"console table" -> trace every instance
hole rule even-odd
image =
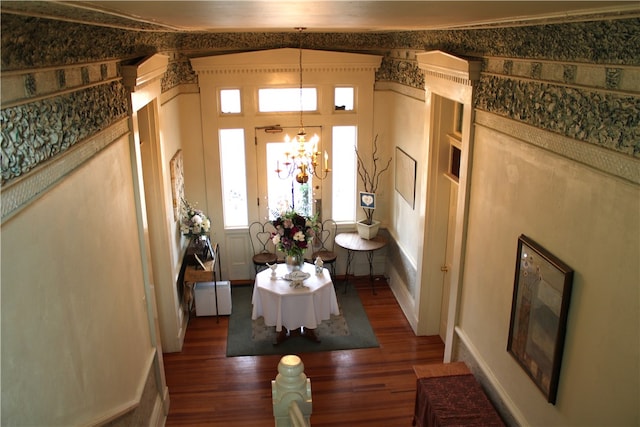
[[[195,284],[199,282],[214,282],[214,291],[216,311],[216,321],[219,322],[219,314],[217,288],[217,279],[221,277],[221,265],[219,257],[219,245],[216,243],[212,245],[207,235],[203,242],[206,248],[198,253],[190,253],[191,245],[184,258],[192,257],[194,261],[189,260],[184,272],[184,297],[187,307],[189,315],[190,316],[193,308]],[[195,259],[196,254],[200,259],[205,268]]]
[[[335,236],[335,243],[341,247],[347,250],[347,260],[345,274],[345,287],[344,291],[346,294],[349,274],[353,257],[356,252],[366,252],[369,265],[369,276],[373,294],[375,294],[375,287],[373,279],[373,259],[374,251],[381,249],[387,244],[387,240],[383,237],[378,235],[372,239],[362,239],[356,231],[351,233],[341,233]]]

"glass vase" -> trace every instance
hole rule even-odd
[[[285,259],[285,263],[289,272],[292,272],[297,270],[301,270],[304,263],[304,260],[302,254],[289,254],[291,255],[286,255]]]

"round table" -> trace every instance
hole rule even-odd
[[[386,246],[387,242],[386,238],[380,235],[378,235],[372,239],[362,239],[357,232],[350,233],[341,233],[335,236],[335,243],[341,247],[347,250],[347,260],[345,274],[345,293],[346,293],[350,268],[353,257],[356,252],[366,252],[369,265],[369,276],[372,288],[372,291],[375,295],[375,290],[373,278],[373,252]]]
[[[294,287],[292,282],[284,278],[288,271],[286,264],[278,264],[273,279],[271,269],[263,270],[256,275],[252,299],[253,308],[252,319],[263,316],[267,326],[275,326],[278,333],[278,343],[290,336],[291,332],[299,329],[306,334],[309,338],[317,340],[313,331],[323,320],[329,319],[332,314],[339,315],[339,309],[333,284],[328,270],[324,267],[321,274],[316,274],[314,265],[305,262],[302,268],[302,272],[307,272],[310,276],[302,282],[302,286]]]

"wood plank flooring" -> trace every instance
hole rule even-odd
[[[312,427],[331,426],[355,426],[382,427],[411,426],[414,406],[416,382],[413,365],[442,362],[444,346],[440,337],[416,337],[385,280],[376,280],[376,295],[372,294],[368,279],[357,279],[349,285],[349,292],[358,292],[380,345],[378,348],[299,354],[305,366],[305,373],[311,380],[313,407],[311,421]],[[277,374],[277,365],[281,356],[229,357],[225,355],[228,322],[226,315],[216,324],[215,317],[193,317],[189,324],[182,353],[164,354],[165,373],[170,395],[170,408],[166,426],[179,426],[272,427],[274,423],[271,400],[271,382]],[[342,292],[343,288],[340,282],[337,291]]]

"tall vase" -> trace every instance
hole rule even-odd
[[[304,263],[304,259],[302,254],[289,254],[291,255],[286,255],[285,259],[285,263],[289,272],[295,271],[297,270],[301,270],[302,267]]]

